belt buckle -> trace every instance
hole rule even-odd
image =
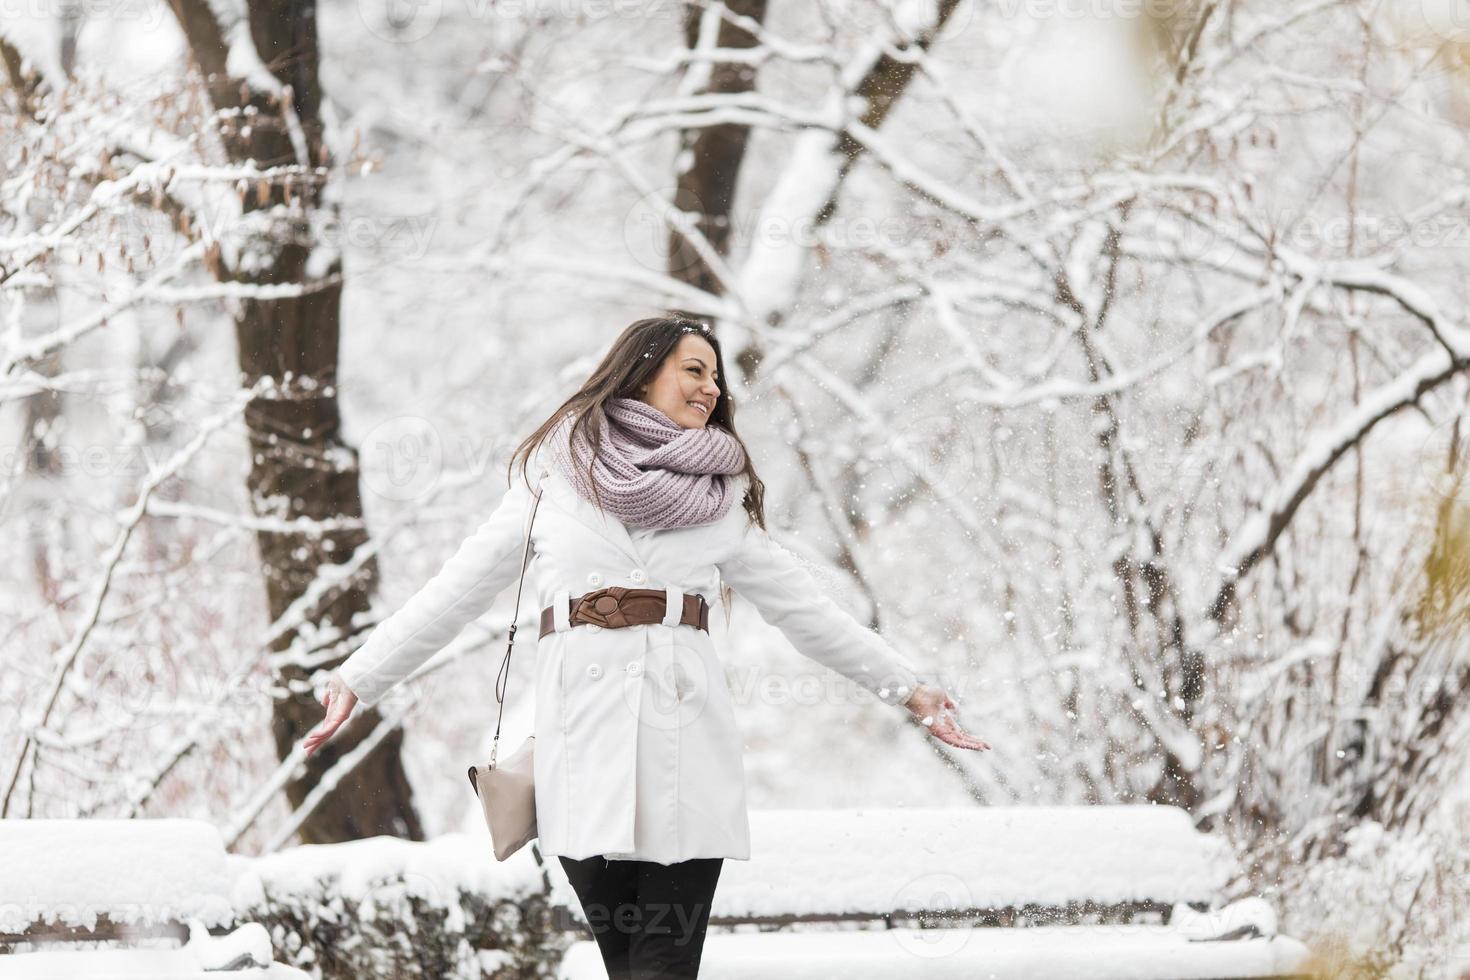
[[[620,628],[630,625],[621,607],[622,600],[628,591],[625,587],[611,586],[586,593],[580,597],[576,615],[579,622],[611,628]]]

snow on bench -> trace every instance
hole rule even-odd
[[[700,976],[713,978],[884,977],[1111,977],[1152,978],[1289,976],[1309,955],[1300,941],[1276,935],[1275,914],[1265,901],[1249,898],[1220,909],[1221,898],[1238,868],[1225,840],[1197,831],[1184,810],[1159,805],[751,811],[752,860],[724,862],[713,905]],[[586,939],[570,947],[558,976],[566,980],[606,976],[594,943]],[[564,877],[554,877],[554,896],[580,921],[581,908]]]
[[[309,974],[274,962],[271,940],[263,925],[249,922],[222,936],[211,935],[210,929],[229,929],[235,918],[233,895],[240,859],[227,853],[218,830],[207,822],[188,819],[40,819],[0,821],[0,867],[4,873],[0,904],[0,945],[12,948],[12,955],[0,955],[0,980],[76,980],[221,980],[242,975],[264,980],[307,980]],[[175,948],[53,949],[16,952],[14,948],[81,942],[130,942],[174,938],[183,944]]]
[[[752,860],[725,862],[712,913],[713,921],[774,922],[905,917],[935,911],[988,913],[1001,925],[1017,915],[1070,916],[1092,912],[1126,919],[1145,912],[1164,913],[1177,902],[1208,904],[1218,896],[1236,869],[1227,843],[1197,831],[1183,809],[1148,805],[1112,806],[1015,806],[973,809],[904,807],[845,810],[772,810],[751,812]]]
[[[0,898],[0,943],[155,937],[190,938],[186,920],[194,917],[210,928],[231,923],[234,913],[230,895],[234,873],[218,829],[204,821],[185,819],[36,819],[0,821],[0,868],[4,868],[4,891]]]

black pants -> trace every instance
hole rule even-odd
[[[611,980],[661,980],[697,977],[711,904],[724,858],[697,858],[665,865],[650,861],[607,859],[599,855],[584,859],[559,857],[597,942]]]

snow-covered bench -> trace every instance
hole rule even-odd
[[[752,860],[724,862],[700,970],[703,980],[842,977],[846,980],[988,978],[1255,978],[1295,976],[1309,955],[1302,942],[1276,934],[1274,910],[1262,900],[1249,897],[1221,908],[1221,894],[1237,871],[1226,842],[1197,831],[1184,811],[1170,807],[1126,805],[1086,807],[925,808],[752,811]],[[559,969],[560,980],[606,977],[594,942],[584,939],[571,945]],[[581,909],[564,878],[556,878],[557,896],[578,919]]]
[[[94,980],[212,980],[240,976],[271,980],[307,980],[304,972],[273,962],[272,943],[264,927],[251,922],[229,931],[235,917],[231,891],[237,875],[217,830],[207,822],[187,819],[99,820],[0,820],[0,947],[16,955],[0,955],[0,980],[85,977]],[[132,948],[53,948],[57,943],[113,943]],[[174,948],[158,947],[158,940],[177,940]]]

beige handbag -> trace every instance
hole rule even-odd
[[[498,717],[489,764],[469,766],[468,777],[481,803],[490,832],[495,856],[503,862],[537,835],[533,770],[534,735],[529,738],[498,767],[497,762],[500,722]],[[508,632],[508,645],[496,683],[496,698],[503,718],[504,684],[508,677],[508,667],[515,634],[519,607],[531,537],[530,533],[541,494],[538,487],[527,529],[515,609]],[[543,862],[537,852],[538,864]]]

